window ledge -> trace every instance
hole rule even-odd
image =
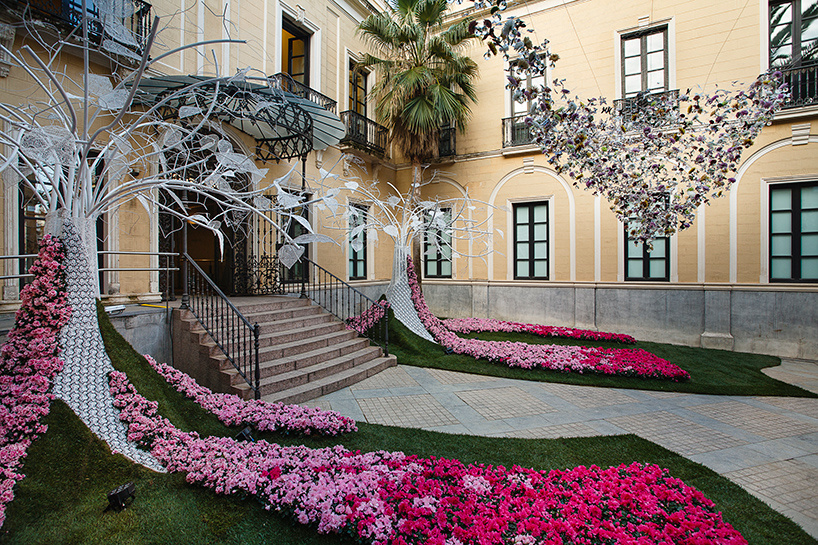
[[[774,121],[781,121],[801,118],[804,117],[812,117],[818,115],[818,104],[813,104],[811,105],[780,110],[774,115]]]
[[[541,153],[541,149],[537,145],[533,144],[526,144],[505,148],[503,148],[502,153],[503,156],[513,156],[532,153],[534,152]]]

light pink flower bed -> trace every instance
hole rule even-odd
[[[349,319],[347,325],[347,329],[353,329],[362,335],[366,335],[366,332],[385,317],[390,306],[387,301],[381,299],[359,315]]]
[[[213,392],[197,383],[193,378],[167,364],[157,362],[149,355],[143,355],[151,367],[180,393],[193,400],[203,408],[213,414],[223,423],[228,426],[251,426],[261,431],[274,431],[307,435],[315,434],[333,436],[344,433],[357,431],[355,421],[336,412],[280,403],[269,403],[262,400],[244,400],[235,395]]]
[[[212,489],[219,494],[252,495],[268,509],[288,514],[302,524],[315,524],[320,533],[343,533],[368,543],[455,545],[599,543],[616,544],[743,544],[747,541],[723,519],[706,497],[657,466],[636,463],[607,469],[579,467],[564,471],[539,471],[518,467],[465,465],[456,460],[407,456],[399,452],[351,452],[341,446],[313,450],[304,446],[284,447],[264,441],[240,442],[230,438],[200,437],[196,432],[182,432],[157,414],[157,404],[140,396],[122,373],[114,372],[110,378],[111,390],[122,419],[129,425],[129,438],[148,448],[169,471],[186,473],[186,480]]]
[[[533,345],[519,342],[489,341],[462,338],[452,331],[428,309],[419,286],[410,256],[407,265],[411,296],[420,320],[438,343],[457,354],[464,354],[515,367],[530,369],[541,368],[567,372],[583,373],[588,372],[610,375],[635,376],[642,378],[656,378],[677,381],[689,379],[689,372],[642,349],[613,349],[552,345]]]
[[[47,427],[39,421],[48,414],[53,396],[49,391],[54,377],[64,366],[59,357],[58,333],[72,314],[65,295],[64,256],[62,244],[47,234],[41,242],[38,258],[30,271],[36,278],[21,291],[21,307],[16,314],[15,324],[0,352],[0,527],[5,520],[6,507],[14,498],[14,485],[25,477],[20,470],[28,448],[37,437],[45,432]]]
[[[582,340],[607,341],[618,342],[624,344],[635,344],[636,340],[632,336],[605,332],[572,328],[523,323],[490,319],[472,318],[448,319],[442,320],[443,325],[451,331],[464,334],[475,332],[509,332],[530,333],[544,337],[563,338]]]

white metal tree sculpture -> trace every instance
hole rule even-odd
[[[386,296],[396,317],[413,332],[426,339],[435,342],[421,322],[412,302],[407,273],[407,258],[411,256],[414,243],[423,240],[424,236],[432,232],[435,236],[425,237],[430,246],[426,252],[441,253],[449,258],[456,255],[467,258],[478,258],[486,256],[490,250],[489,242],[492,234],[489,230],[491,206],[484,202],[472,200],[466,192],[461,196],[450,198],[444,197],[422,198],[423,188],[439,182],[438,172],[422,182],[423,176],[414,176],[408,192],[402,192],[391,183],[366,182],[356,175],[343,178],[322,169],[322,178],[317,185],[321,188],[324,199],[316,208],[328,211],[329,227],[345,230],[353,250],[360,251],[362,243],[360,233],[366,233],[371,241],[377,243],[379,231],[385,234],[394,242],[392,275]],[[364,205],[368,210],[364,214],[358,205]],[[490,212],[477,214],[478,209]],[[384,185],[388,194],[381,192]],[[346,200],[340,196],[346,192]]]
[[[150,53],[160,22],[155,17],[143,45],[121,22],[134,14],[131,2],[96,0],[99,18],[92,17],[82,0],[82,25],[69,36],[37,43],[40,54],[27,45],[17,52],[3,48],[16,69],[24,72],[36,86],[38,99],[27,104],[0,104],[2,164],[5,179],[26,187],[46,213],[46,231],[61,237],[66,247],[68,299],[74,314],[59,336],[65,368],[55,381],[54,394],[64,399],[95,433],[108,442],[112,448],[156,469],[161,469],[146,453],[129,446],[108,390],[107,373],[113,369],[101,341],[94,302],[98,294],[96,219],[135,198],[152,214],[160,210],[214,231],[232,221],[234,227],[251,214],[270,222],[273,217],[296,218],[311,233],[309,223],[292,211],[302,204],[299,197],[282,200],[264,196],[280,188],[281,179],[264,185],[266,170],[257,168],[254,159],[236,152],[228,140],[219,136],[219,123],[235,113],[226,109],[221,90],[230,86],[261,88],[270,87],[265,78],[253,79],[247,70],[230,77],[197,77],[147,104],[135,104],[145,71],[162,58],[202,44],[191,44],[150,58]],[[90,23],[102,33],[97,55],[103,54],[114,68],[110,74],[92,74],[89,59],[93,45],[89,37]],[[78,35],[84,65],[77,81],[59,66],[60,53],[75,46]],[[283,103],[272,88],[249,114],[276,116]],[[195,212],[192,203],[213,202],[224,212],[218,218]],[[297,256],[304,248],[290,239],[284,251]],[[165,121],[160,112],[176,107],[176,122]]]

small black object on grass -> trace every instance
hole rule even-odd
[[[238,441],[246,441],[253,442],[255,441],[251,433],[253,429],[249,426],[243,429],[235,438]]]
[[[125,503],[129,498],[133,499],[135,492],[135,485],[132,481],[119,486],[110,492],[108,494],[108,500],[109,504],[106,510],[111,509],[118,511],[120,511],[126,507]]]

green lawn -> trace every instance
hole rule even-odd
[[[0,542],[19,544],[167,544],[294,544],[352,543],[341,536],[319,536],[312,528],[301,526],[281,515],[265,512],[254,500],[219,496],[208,490],[187,484],[183,476],[158,474],[134,465],[120,455],[114,455],[83,426],[67,406],[57,400],[46,420],[50,430],[31,447],[23,470],[28,476],[16,488],[16,499],[9,505],[7,521],[0,531]],[[561,468],[594,464],[606,466],[636,461],[653,463],[669,468],[673,475],[702,490],[723,511],[725,520],[734,525],[753,545],[776,545],[782,543],[818,544],[793,523],[715,472],[634,435],[551,440],[504,439],[463,436],[359,423],[360,432],[337,438],[302,438],[269,433],[254,435],[284,444],[304,444],[315,447],[341,443],[352,450],[398,450],[422,456],[438,456],[488,464],[521,465],[540,469]],[[109,325],[103,312],[103,333],[116,368],[125,371],[142,395],[160,402],[160,411],[181,429],[196,429],[204,434],[235,435],[240,430],[228,428],[168,387]],[[136,498],[124,512],[105,511],[107,492],[128,480],[136,483]]]
[[[569,373],[540,369],[533,370],[513,368],[463,355],[447,354],[441,346],[425,340],[411,332],[401,323],[391,317],[389,331],[389,350],[402,364],[508,378],[591,386],[626,388],[720,395],[818,397],[815,393],[774,379],[761,372],[762,368],[780,365],[780,357],[690,347],[641,341],[632,346],[613,342],[577,341],[566,339],[551,339],[525,333],[484,333],[463,335],[464,338],[477,338],[485,340],[514,341],[536,344],[554,344],[596,346],[608,348],[641,348],[667,360],[688,371],[692,378],[687,382],[674,382],[665,380]]]

